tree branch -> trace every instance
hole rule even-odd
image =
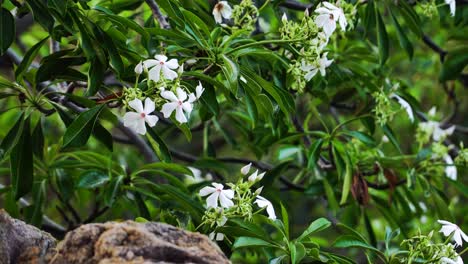
[[[160,9],[156,2],[153,0],[145,0],[145,1],[148,5],[152,11],[153,13],[154,18],[157,20],[159,24],[162,29],[166,29],[170,28],[170,26],[167,21],[164,15],[162,14]]]

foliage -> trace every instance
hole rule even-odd
[[[0,126],[0,203],[10,214],[62,237],[65,232],[85,223],[121,219],[160,221],[209,235],[235,263],[460,263],[467,247],[457,241],[468,227],[467,184],[466,113],[468,9],[465,1],[353,1],[233,0],[220,2],[197,0],[7,0],[1,2],[0,17]],[[439,218],[457,224],[439,234]],[[34,18],[32,24],[20,27],[30,15]],[[451,236],[455,239],[459,247],[451,245]]]

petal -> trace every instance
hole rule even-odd
[[[213,14],[214,18],[216,23],[220,24],[222,23],[222,19],[221,12],[218,11],[216,7],[215,7],[212,14]]]
[[[142,101],[138,99],[135,99],[133,100],[128,103],[130,107],[131,107],[139,113],[143,113],[144,111],[142,103]]]
[[[129,127],[134,127],[136,123],[141,117],[139,113],[133,112],[128,112],[123,116],[124,126]]]
[[[223,8],[221,10],[221,15],[226,19],[230,19],[232,14],[232,9],[229,4],[225,1],[222,2],[224,2],[223,4]]]
[[[196,101],[197,99],[197,97],[192,93],[190,93],[188,97],[188,99],[187,103],[192,103]]]
[[[145,121],[142,117],[140,120],[139,118],[137,122],[136,123],[135,132],[142,135],[145,135],[147,130],[146,131]]]
[[[214,240],[215,236],[215,232],[211,232],[209,235],[209,238],[210,240]]]
[[[151,69],[148,73],[148,75],[149,79],[155,82],[158,82],[160,78],[161,66],[162,65],[158,64],[156,66]]]
[[[240,170],[243,175],[247,175],[249,173],[252,163],[250,163],[246,165],[241,168],[241,170]]]
[[[196,97],[197,99],[200,98],[204,91],[205,90],[202,85],[200,81],[199,84],[196,88]]]
[[[220,241],[224,240],[224,234],[222,233],[217,233],[216,236],[216,241]]]
[[[221,192],[219,196],[220,203],[222,207],[227,208],[231,207],[235,204],[226,196],[225,192]]]
[[[226,190],[223,190],[222,193],[229,199],[233,199],[234,195],[234,191],[230,189]]]
[[[449,236],[452,232],[456,230],[456,227],[451,226],[447,225],[444,225],[439,232],[441,232],[445,235],[443,236]]]
[[[336,6],[326,1],[322,2],[322,4],[326,7],[331,10],[335,10],[338,9]]]
[[[331,13],[329,9],[322,7],[320,7],[316,9],[315,12],[320,14],[323,15],[327,15],[327,19],[328,18],[330,13]]]
[[[336,22],[333,20],[328,19],[328,22],[324,24],[323,28],[324,32],[327,36],[331,36],[334,31],[335,31],[336,27]]]
[[[199,194],[199,195],[203,197],[204,196],[206,196],[214,192],[216,192],[216,189],[212,187],[208,186],[207,186],[200,189]]]
[[[179,87],[177,87],[176,90],[178,100],[183,101],[185,101],[187,98],[187,94],[184,90]]]
[[[170,69],[177,69],[179,67],[178,60],[176,59],[172,59],[168,61],[165,63],[165,67],[166,66]]]
[[[171,91],[162,91],[161,94],[162,97],[173,102],[177,102],[179,101],[175,94]]]
[[[454,232],[453,238],[455,242],[455,244],[458,248],[458,246],[462,246],[463,241],[462,241],[460,232],[458,230]]]
[[[222,190],[223,190],[224,186],[221,184],[213,182],[212,185],[213,186],[217,189]]]
[[[186,112],[189,116],[193,108],[192,104],[188,102],[186,102],[182,104],[182,107],[185,112]]]
[[[323,14],[318,16],[317,16],[315,20],[315,22],[318,27],[322,27],[328,22],[329,18],[329,14]],[[326,34],[327,36],[329,35],[327,34]]]
[[[163,75],[166,79],[170,80],[174,80],[178,76],[177,72],[174,71],[170,69],[166,66],[164,66],[166,65],[162,66]]]
[[[324,67],[320,67],[320,70],[319,68],[321,76],[325,76],[326,74],[325,68]]]
[[[312,70],[305,75],[304,78],[308,81],[309,81],[317,74],[318,70],[319,69],[314,69]]]
[[[154,127],[158,121],[160,119],[155,115],[146,115],[145,120],[148,124],[150,127]]]
[[[218,206],[218,198],[220,194],[219,192],[215,191],[208,197],[206,201],[208,209],[209,208],[217,208]]]
[[[468,242],[468,237],[460,228],[459,232],[460,232],[462,237],[464,241]]]
[[[338,21],[339,21],[340,26],[343,32],[344,31],[345,31],[347,24],[348,24],[344,15],[341,15]]]
[[[155,104],[150,98],[146,98],[145,100],[144,113],[147,114],[147,115],[152,113],[155,109]]]
[[[448,221],[442,220],[437,220],[438,223],[443,225],[447,225],[456,226],[456,225]]]
[[[166,57],[168,56],[162,55],[155,55],[156,60],[158,60],[158,64],[160,62],[166,62],[168,58]]]
[[[176,108],[176,120],[180,123],[185,123],[187,122],[187,118],[185,116],[183,112],[182,107],[178,106]]]
[[[157,60],[152,59],[148,59],[148,60],[143,61],[143,66],[146,68],[150,68],[156,65],[159,65],[159,61]]]
[[[179,103],[173,102],[168,102],[170,103],[165,103],[162,108],[161,111],[163,114],[165,118],[169,118],[174,110],[175,109],[177,108],[178,104]]]
[[[139,75],[142,74],[143,70],[143,66],[142,62],[139,62],[135,67],[134,69],[135,73]]]
[[[275,220],[276,218],[276,216],[273,205],[271,203],[267,206],[266,210],[268,214],[270,219]]]

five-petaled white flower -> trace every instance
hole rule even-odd
[[[395,98],[397,101],[401,106],[407,113],[409,118],[412,121],[410,122],[414,122],[414,114],[412,109],[409,103],[401,97],[395,94],[391,94],[390,97],[391,98]]]
[[[193,108],[192,104],[196,99],[195,95],[192,93],[188,96],[184,90],[179,87],[176,88],[177,97],[172,91],[162,91],[161,96],[170,101],[163,105],[161,111],[164,115],[165,118],[169,118],[174,110],[176,111],[176,116],[175,114],[176,120],[180,123],[186,123],[187,119],[184,113],[184,111],[189,115]]]
[[[335,31],[336,27],[336,23],[338,21],[343,32],[346,29],[347,23],[344,13],[342,9],[337,7],[330,3],[326,1],[322,3],[324,7],[320,7],[315,10],[316,13],[319,13],[315,20],[316,25],[320,28],[323,28],[323,30],[328,37]]]
[[[452,16],[455,16],[456,8],[456,0],[445,0],[445,3],[449,5],[450,9],[450,12]]]
[[[128,112],[124,115],[123,119],[125,127],[129,127],[136,132],[143,135],[146,134],[146,130],[145,121],[151,127],[155,126],[158,120],[158,117],[154,115],[150,115],[155,109],[155,103],[151,99],[147,98],[145,100],[145,106],[143,107],[142,101],[138,99],[135,99],[129,102],[129,106],[133,108],[137,112]]]
[[[212,13],[216,22],[216,23],[221,24],[222,22],[222,18],[228,19],[231,18],[232,13],[232,9],[230,5],[229,5],[227,1],[220,1],[215,5]]]
[[[455,181],[457,178],[457,169],[452,158],[449,154],[445,154],[443,158],[446,164],[445,171],[446,176],[451,179]]]
[[[233,201],[232,200],[234,196],[234,191],[229,189],[227,190],[223,190],[224,188],[225,187],[221,184],[215,183],[211,183],[213,187],[207,186],[203,188],[199,191],[199,195],[203,197],[209,195],[206,201],[207,203],[207,208],[218,208],[218,199],[222,208],[228,208],[234,205]]]
[[[440,128],[440,123],[435,121],[429,120],[430,121],[422,122],[419,124],[420,128],[427,133],[432,135],[433,140],[437,142],[443,140],[448,136],[452,135],[455,130],[455,126],[454,125],[445,129]]]
[[[164,78],[170,80],[174,80],[178,75],[176,71],[173,71],[179,67],[178,60],[174,59],[168,60],[167,56],[163,55],[155,55],[155,59],[150,59],[143,61],[143,68],[149,69],[148,75],[149,79],[158,82],[160,78],[161,70]]]
[[[261,208],[265,208],[266,206],[266,210],[270,219],[274,220],[276,219],[276,215],[272,203],[265,198],[259,195],[258,194],[257,198],[254,203],[255,203]]]
[[[321,74],[321,75],[325,77],[326,73],[325,69],[331,65],[333,61],[334,60],[328,60],[327,58],[327,54],[329,53],[324,53],[320,59],[314,64],[310,64],[306,65],[303,60],[301,67],[302,70],[306,72],[305,76],[303,77],[308,81],[309,81],[316,75],[319,70]]]
[[[442,224],[442,227],[440,231],[445,235],[443,236],[450,236],[453,232],[453,238],[455,241],[455,247],[462,246],[463,241],[462,240],[462,239],[467,242],[468,242],[468,236],[461,230],[459,226],[450,222],[443,220],[438,220],[438,223]]]

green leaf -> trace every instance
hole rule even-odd
[[[167,162],[171,162],[172,160],[169,148],[167,146],[164,141],[160,138],[154,130],[148,126],[147,127],[147,137],[156,154],[161,161]]]
[[[174,163],[158,162],[154,163],[150,163],[145,165],[140,168],[139,172],[145,171],[158,170],[167,170],[175,172],[189,175],[193,175],[191,171],[189,169],[182,165]]]
[[[221,68],[225,77],[228,82],[230,91],[235,95],[237,95],[238,84],[239,74],[239,70],[238,65],[225,55],[223,54],[221,57],[222,61],[223,59],[223,64]]]
[[[32,146],[33,152],[38,158],[42,159],[44,155],[44,137],[42,127],[42,119],[39,119],[39,120],[32,134],[32,140],[33,144]]]
[[[124,177],[125,176],[120,175],[119,176],[112,178],[112,179],[108,184],[104,190],[104,202],[108,207],[112,206],[116,199],[120,189],[120,187],[123,181]]]
[[[43,205],[45,201],[46,193],[46,180],[42,180],[42,181],[34,183],[32,195],[33,197],[32,201],[34,202],[33,205],[29,206],[25,208],[25,216],[28,222],[29,223],[35,226],[36,226],[40,227],[42,223],[43,211]]]
[[[322,180],[324,188],[328,203],[329,203],[330,207],[333,211],[335,213],[338,211],[339,207],[338,203],[336,199],[335,194],[332,187],[326,178],[325,178]]]
[[[393,9],[390,9],[390,13],[397,32],[397,36],[401,47],[405,50],[410,60],[412,59],[413,55],[413,46],[411,42],[409,40],[407,36],[401,27],[398,21],[392,11],[391,10]]]
[[[4,54],[10,46],[12,43],[15,37],[15,22],[13,17],[10,12],[6,9],[4,8],[0,8],[0,56]]]
[[[389,54],[389,42],[388,35],[386,30],[385,25],[378,9],[377,5],[375,5],[376,26],[377,32],[377,38],[379,50],[380,58],[380,64],[383,65],[387,59]]]
[[[48,36],[37,43],[27,51],[21,62],[15,72],[16,80],[19,81],[22,76],[29,68],[32,62],[43,45],[49,38],[49,36]]]
[[[373,251],[381,255],[384,254],[376,248],[362,241],[358,238],[352,235],[343,235],[338,238],[333,244],[334,247],[340,248],[344,248],[355,247]]]
[[[91,189],[96,188],[102,185],[110,180],[109,176],[101,171],[95,170],[89,170],[91,171],[86,171],[80,175],[80,179],[78,182],[77,187],[80,188]]]
[[[24,113],[23,111],[13,126],[8,132],[6,136],[3,139],[0,145],[0,160],[4,158],[3,157],[9,153],[12,148],[16,145],[19,138],[21,137],[24,125],[25,120],[24,119]]]
[[[54,9],[60,14],[60,15],[65,16],[67,9],[68,0],[48,0],[47,3],[49,8]]]
[[[113,138],[111,133],[98,122],[96,122],[92,133],[93,133],[93,136],[103,144],[108,150],[112,152],[113,150]]]
[[[355,138],[359,140],[363,143],[369,147],[376,147],[377,145],[377,144],[374,139],[369,135],[365,133],[358,131],[344,131],[343,134],[345,134]]]
[[[450,51],[443,64],[439,79],[442,81],[453,80],[457,79],[463,70],[468,64],[468,47],[463,47],[457,50]]]
[[[308,162],[307,168],[310,170],[313,170],[316,166],[318,160],[320,156],[320,153],[323,142],[323,139],[320,138],[313,143],[312,144],[309,149]]]
[[[393,146],[402,154],[404,152],[401,149],[399,144],[394,134],[394,133],[390,127],[386,124],[383,127],[382,125],[382,129],[384,133],[389,139]]]
[[[53,32],[52,31],[54,24],[54,19],[45,5],[43,1],[37,0],[26,0],[27,3],[32,11],[34,20],[37,22],[44,28],[49,32]]]
[[[253,248],[258,247],[275,247],[277,246],[269,242],[259,238],[249,237],[240,237],[236,239],[232,247],[234,248],[232,249],[237,249],[245,247]]]
[[[63,137],[63,148],[72,147],[80,147],[86,144],[92,132],[98,117],[100,113],[103,109],[105,105],[101,105],[93,108],[80,114],[68,127]]]
[[[33,157],[32,144],[30,132],[30,121],[29,116],[24,122],[24,126],[20,136],[17,143],[11,152],[10,157],[11,181],[16,200],[27,194],[31,191],[33,182]]]
[[[99,42],[107,52],[108,53],[111,67],[120,75],[124,72],[124,65],[121,57],[120,56],[119,52],[112,38],[103,30],[99,27],[95,25],[95,34]]]
[[[102,83],[104,78],[104,74],[107,67],[107,66],[102,64],[99,59],[95,58],[91,62],[88,72],[88,87],[86,92],[86,96],[91,96],[95,95],[98,91]]]
[[[331,222],[328,220],[324,218],[319,218],[311,223],[309,226],[297,239],[299,241],[303,240],[303,239],[308,237],[310,234],[321,231],[327,228],[331,225]]]
[[[409,28],[417,37],[421,38],[423,35],[423,33],[419,16],[413,9],[406,1],[398,1],[399,6],[397,10],[401,12],[400,13],[403,17],[406,23]],[[393,8],[393,6],[390,7]]]

